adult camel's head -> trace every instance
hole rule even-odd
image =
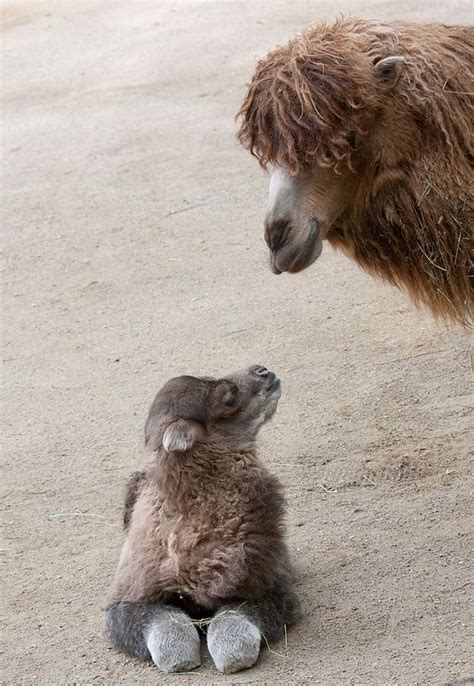
[[[282,47],[276,49],[259,63],[239,113],[242,120],[238,136],[241,143],[257,157],[261,165],[270,172],[269,198],[265,220],[265,238],[269,248],[271,269],[276,273],[300,271],[314,262],[321,254],[323,241],[344,212],[357,201],[360,168],[368,158],[374,158],[369,148],[376,149],[388,121],[381,114],[391,100],[391,92],[395,87],[403,68],[404,58],[397,54],[395,33],[386,27],[376,29],[369,25],[369,31],[360,35],[348,29],[346,21],[341,21],[329,27],[325,24],[317,24]]]

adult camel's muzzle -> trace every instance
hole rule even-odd
[[[285,272],[295,273],[303,270],[309,266],[318,258],[322,251],[322,235],[320,222],[314,217],[308,221],[308,225],[302,236],[296,235],[290,224],[279,220],[273,224],[265,223],[265,239],[270,250],[270,266],[274,274]]]

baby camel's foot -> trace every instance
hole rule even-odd
[[[242,614],[229,612],[216,616],[209,625],[207,633],[207,643],[210,654],[217,669],[225,673],[232,673],[250,667],[256,663],[260,651],[261,635],[259,629],[248,619]]]
[[[192,624],[190,619],[185,613],[178,610],[163,614],[155,620],[149,628],[146,644],[154,663],[164,672],[174,672],[191,670],[201,665],[200,650],[200,639],[196,627]]]

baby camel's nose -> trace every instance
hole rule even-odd
[[[255,370],[256,375],[264,377],[268,376],[269,372],[270,371],[266,368],[262,366],[258,366]]]

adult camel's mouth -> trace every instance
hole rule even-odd
[[[316,218],[311,218],[308,223],[308,226],[304,234],[301,238],[296,237],[291,239],[291,231],[287,236],[286,240],[275,249],[270,249],[270,267],[274,274],[280,274],[283,272],[295,273],[305,269],[315,262],[322,252],[322,235],[320,222]]]

